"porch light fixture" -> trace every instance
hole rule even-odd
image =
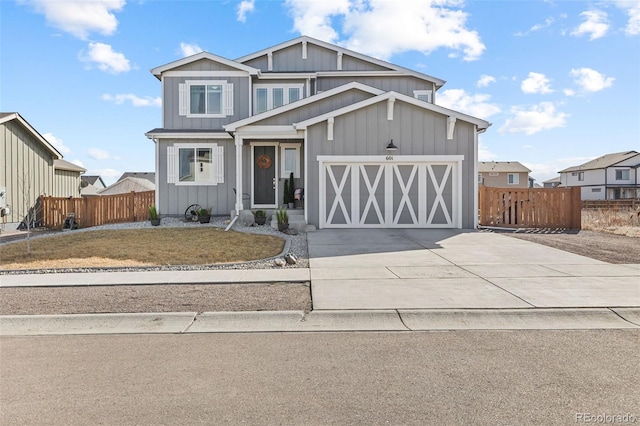
[[[393,143],[393,139],[391,139],[389,143],[386,147],[386,150],[389,151],[394,151],[398,150],[398,147]]]

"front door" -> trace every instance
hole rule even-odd
[[[252,205],[256,207],[277,207],[276,200],[277,200],[276,187],[276,168],[277,164],[276,157],[276,145],[255,145],[252,147],[253,153],[253,188],[252,192],[253,196]]]

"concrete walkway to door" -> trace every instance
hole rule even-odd
[[[614,265],[552,248],[494,233],[473,231],[414,229],[381,229],[339,230],[331,229],[309,233],[308,238],[313,304],[313,310],[461,309],[490,309],[640,307],[640,265]]]

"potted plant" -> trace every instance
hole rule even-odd
[[[292,171],[290,174],[288,186],[288,208],[292,209],[294,208],[295,194],[295,190],[294,175]],[[287,187],[285,184],[285,191],[287,191]]]
[[[200,224],[205,224],[210,222],[210,217],[211,209],[203,208],[202,208],[197,212],[198,216],[198,220]]]
[[[263,210],[257,210],[252,212],[253,214],[255,223],[259,225],[264,225],[266,221],[266,212]]]
[[[148,213],[150,221],[152,226],[158,226],[160,223],[160,219],[159,214],[155,205],[151,205],[148,209]]]
[[[286,209],[282,208],[276,212],[276,216],[278,225],[278,230],[281,231],[287,230],[289,226],[288,219],[288,214]]]

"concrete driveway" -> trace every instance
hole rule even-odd
[[[628,307],[640,307],[640,265],[615,265],[499,234],[473,231],[413,229],[387,230],[371,230],[321,230],[308,234],[308,241],[313,303],[314,310],[403,309],[515,309],[538,308]]]

